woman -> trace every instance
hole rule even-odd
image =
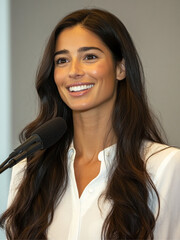
[[[37,76],[37,89],[40,99],[40,111],[37,119],[27,126],[20,136],[23,140],[29,137],[34,130],[48,120],[60,116],[66,120],[68,128],[66,133],[58,143],[48,149],[41,152],[14,167],[9,202],[10,206],[1,218],[1,226],[6,222],[6,230],[8,239],[112,239],[179,239],[180,209],[178,202],[179,195],[176,187],[179,182],[178,171],[180,167],[180,150],[165,145],[156,126],[149,110],[144,89],[144,79],[140,60],[130,36],[123,24],[113,14],[97,9],[75,11],[66,17],[57,25],[52,33],[44,54]],[[18,186],[17,190],[14,185]]]

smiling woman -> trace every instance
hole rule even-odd
[[[108,48],[98,36],[87,30],[79,24],[76,26],[66,29],[58,36],[56,44],[54,78],[56,84],[62,99],[72,110],[86,111],[92,109],[99,111],[104,115],[111,115],[116,96],[117,81],[125,78],[125,71],[121,69],[122,62],[120,62],[115,65],[111,51]]]
[[[22,141],[30,136],[34,130],[47,121],[58,116],[62,117],[66,120],[68,129],[65,135],[53,146],[30,157],[22,163],[14,166],[11,184],[9,202],[9,207],[0,220],[1,227],[5,226],[8,239],[25,239],[100,240],[136,239],[140,240],[149,239],[180,239],[180,217],[179,192],[177,188],[180,183],[179,173],[180,169],[180,150],[164,144],[148,106],[144,89],[144,78],[141,63],[128,31],[119,19],[111,13],[97,9],[85,9],[71,13],[58,23],[51,35],[37,74],[37,90],[40,100],[40,109],[38,117],[21,132]]]

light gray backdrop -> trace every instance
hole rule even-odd
[[[5,72],[5,76],[1,80],[1,84],[5,87],[0,97],[4,96],[1,102],[1,127],[3,132],[0,147],[5,146],[0,149],[2,161],[8,153],[19,144],[18,139],[18,134],[23,127],[34,119],[37,113],[37,98],[34,86],[35,75],[37,67],[43,52],[44,47],[52,30],[58,21],[68,13],[80,8],[98,7],[106,9],[118,16],[124,23],[129,31],[134,41],[143,63],[146,77],[146,83],[150,104],[159,118],[166,132],[170,144],[180,147],[180,129],[179,125],[180,119],[180,98],[179,94],[180,88],[180,6],[180,0],[75,0],[32,0],[28,1],[20,0],[7,1],[1,0],[1,3],[6,2],[7,15],[3,18],[3,27],[10,19],[5,32],[10,41],[6,41],[6,49],[4,44],[1,48],[6,50],[3,57],[1,54],[1,59],[6,68],[1,64],[0,69]],[[2,176],[0,176],[0,192],[1,196],[0,200],[1,212],[5,209],[9,180],[10,170]],[[6,62],[4,56],[8,57]]]

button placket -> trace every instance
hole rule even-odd
[[[71,225],[69,233],[68,240],[73,240],[71,239],[77,240],[79,235],[80,228],[81,222],[81,206],[78,193],[75,177],[74,172],[74,161],[75,155],[76,153],[74,149],[72,149],[70,161],[70,179],[72,187],[71,188],[72,203],[73,207],[72,206],[73,211],[72,212]]]
[[[84,215],[87,210],[91,205],[92,200],[91,202],[92,193],[88,190],[90,189],[86,188],[83,193],[83,195],[81,195],[80,202],[81,213],[81,217]]]

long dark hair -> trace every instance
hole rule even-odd
[[[118,81],[117,94],[114,110],[112,117],[113,128],[117,138],[117,145],[116,156],[117,166],[110,176],[105,195],[106,199],[111,199],[113,203],[112,208],[104,223],[102,231],[102,238],[109,239],[153,239],[153,231],[156,220],[148,205],[149,195],[152,191],[158,194],[146,170],[145,162],[140,152],[140,148],[145,140],[162,143],[162,139],[151,114],[147,102],[144,87],[144,76],[141,63],[131,38],[125,27],[119,19],[109,12],[97,9],[84,9],[72,13],[65,17],[55,28],[51,35],[44,54],[41,65],[38,70],[37,77],[36,86],[40,101],[40,110],[37,119],[30,124],[22,131],[21,136],[22,141],[29,137],[34,130],[48,120],[58,116],[63,117],[66,121],[68,126],[68,130],[61,140],[53,146],[46,150],[39,152],[35,155],[27,159],[27,165],[22,182],[21,182],[14,200],[9,208],[3,215],[0,220],[1,226],[5,225],[8,239],[47,239],[47,228],[52,223],[55,208],[57,203],[63,196],[68,182],[67,161],[67,155],[68,149],[73,138],[73,127],[72,112],[61,99],[54,81],[53,73],[54,71],[54,56],[56,40],[63,29],[79,24],[97,35],[106,45],[111,51],[116,64],[124,58],[126,70],[126,78],[122,81]]]

